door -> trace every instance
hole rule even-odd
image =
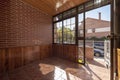
[[[111,26],[112,24],[111,31],[111,35],[109,36],[111,39],[111,80],[116,80],[120,80],[119,77],[120,79],[120,76],[117,75],[120,73],[119,71],[118,58],[117,48],[118,49],[120,49],[120,10],[119,12],[120,6],[120,0],[112,0],[112,5],[111,9],[112,13],[111,18],[112,16],[112,21]]]
[[[77,28],[78,32],[78,39],[77,37],[78,43],[78,62],[84,64],[85,64],[85,23],[84,18],[85,14],[84,13],[80,13],[79,15],[78,13],[78,30]]]

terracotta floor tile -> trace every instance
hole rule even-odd
[[[47,58],[43,60],[40,60],[24,66],[17,69],[8,73],[8,75],[6,75],[0,76],[0,80],[109,80],[110,78],[109,79],[110,70],[105,67],[104,61],[100,60],[100,61],[96,59],[94,60],[89,60],[86,65],[87,66],[84,66],[80,64],[74,63],[69,61],[54,57],[50,58]]]

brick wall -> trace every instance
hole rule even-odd
[[[52,42],[52,18],[46,14],[45,14],[41,11],[36,8],[35,8],[28,4],[23,2],[24,1],[18,0],[0,0],[0,31],[0,48],[12,47],[25,46],[29,46],[45,44],[51,44]]]

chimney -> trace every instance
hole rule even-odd
[[[101,20],[101,12],[99,12],[99,20]]]

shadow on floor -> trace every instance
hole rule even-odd
[[[15,70],[5,74],[4,75],[0,77],[0,80],[104,80],[106,79],[101,79],[101,77],[99,75],[92,71],[88,63],[86,66],[85,66],[75,63],[65,60],[54,57],[52,58],[48,58],[43,60],[37,61],[32,63],[19,68]]]
[[[98,62],[100,61],[96,59],[94,60],[87,60],[88,63],[93,65],[105,68],[104,63]]]

